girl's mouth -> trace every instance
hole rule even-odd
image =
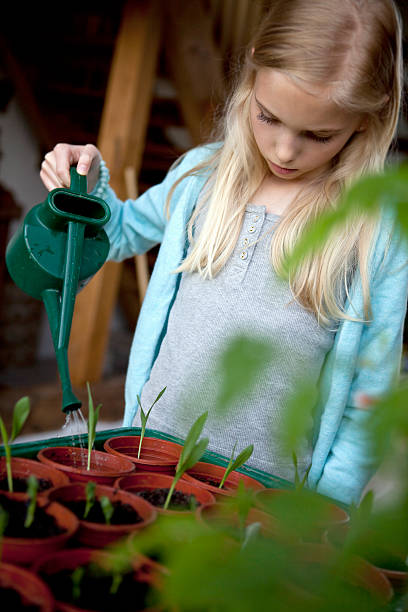
[[[285,175],[291,174],[297,171],[297,169],[290,169],[282,167],[277,165],[272,162],[270,162],[271,169],[278,174]]]

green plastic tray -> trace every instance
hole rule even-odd
[[[81,435],[57,437],[40,440],[24,443],[15,443],[11,445],[12,456],[19,457],[36,458],[38,452],[45,447],[60,446],[74,446],[87,445],[87,434],[79,434]],[[293,484],[286,480],[269,474],[261,470],[245,466],[236,470],[256,479],[262,483],[265,487],[282,488],[293,488]],[[118,428],[110,430],[104,430],[96,433],[95,446],[96,450],[102,450],[104,443],[108,438],[127,435],[140,435],[140,427],[131,427],[129,428]],[[229,458],[215,452],[209,451],[205,451],[201,460],[213,464],[224,466],[228,465]],[[180,438],[151,429],[146,429],[145,435],[182,444],[184,441]],[[4,454],[4,447],[0,446],[0,456]]]

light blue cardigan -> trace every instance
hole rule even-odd
[[[408,271],[406,252],[392,233],[392,215],[386,211],[381,225],[371,263],[371,293],[373,320],[370,324],[343,321],[338,328],[333,346],[327,357],[322,370],[320,396],[312,465],[309,473],[308,486],[323,494],[346,503],[358,502],[364,487],[377,468],[374,452],[370,452],[366,426],[369,411],[362,409],[359,394],[381,395],[391,387],[399,375],[402,345],[402,333],[407,301]],[[165,333],[169,314],[178,290],[180,275],[172,273],[185,256],[187,245],[186,227],[208,174],[189,176],[178,185],[172,198],[170,220],[165,213],[166,197],[175,180],[188,170],[206,158],[214,145],[207,145],[190,151],[171,169],[162,183],[151,188],[135,201],[120,202],[109,186],[103,196],[111,208],[112,216],[106,228],[111,244],[109,259],[119,261],[145,252],[157,244],[161,246],[139,317],[130,354],[125,391],[126,405],[123,426],[131,427],[137,411],[137,397],[148,379]],[[363,314],[361,285],[357,280],[354,284],[351,299],[354,309],[348,304],[348,312]]]

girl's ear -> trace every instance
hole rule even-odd
[[[368,117],[364,117],[366,118],[363,118],[359,126],[356,130],[357,132],[361,132],[365,131],[368,127],[369,122]]]

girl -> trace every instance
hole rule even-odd
[[[44,159],[40,176],[48,189],[69,185],[69,166],[76,163],[79,173],[87,174],[90,189],[108,202],[113,215],[106,229],[111,242],[110,258],[118,261],[162,243],[134,336],[127,375],[124,426],[132,426],[137,412],[137,394],[147,408],[164,385],[168,388],[150,418],[148,426],[183,438],[196,416],[209,409],[205,431],[211,448],[228,456],[235,440],[239,449],[254,442],[255,450],[248,465],[293,480],[293,464],[281,449],[279,433],[286,399],[301,375],[319,387],[319,399],[314,420],[304,437],[298,459],[300,472],[310,466],[308,485],[322,493],[347,503],[357,501],[376,466],[365,426],[369,412],[363,409],[362,395],[381,396],[398,376],[407,294],[406,254],[393,230],[391,214],[385,211],[375,219],[360,213],[342,227],[321,252],[305,259],[287,284],[278,275],[285,256],[307,226],[321,211],[334,206],[344,188],[367,171],[381,171],[398,122],[402,82],[401,25],[393,0],[275,0],[249,46],[234,93],[230,96],[217,142],[191,150],[174,165],[163,182],[133,201],[120,202],[108,185],[108,172],[95,146],[58,145]],[[210,413],[215,386],[200,385],[216,354],[238,331],[267,339],[280,347],[279,357],[258,377],[256,387],[221,423]],[[192,381],[199,390],[187,415],[177,410]]]

